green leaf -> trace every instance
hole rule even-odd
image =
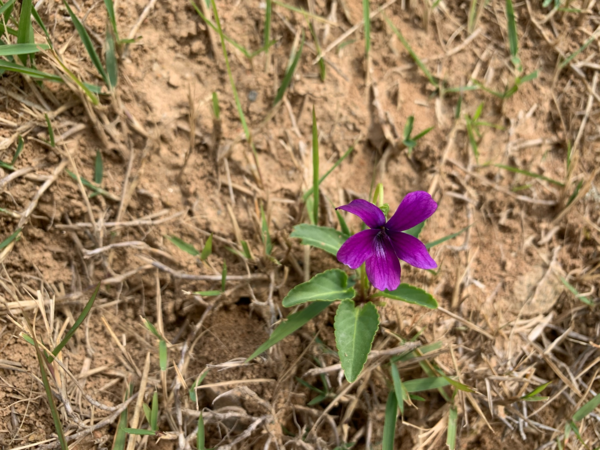
[[[32,0],[22,0],[18,27],[17,34],[17,44],[29,44],[34,43],[34,37],[33,30],[31,22],[32,6]],[[24,66],[27,62],[27,55],[19,55],[19,56]]]
[[[472,224],[454,233],[453,233],[437,240],[430,243],[426,244],[426,248],[429,249],[442,243],[448,240],[450,240],[458,236],[472,226]]]
[[[270,234],[266,215],[261,204],[260,208],[261,216],[261,227],[262,239],[265,249],[265,254],[270,255],[272,251],[272,242]]]
[[[149,407],[146,403],[143,403],[143,411],[146,419],[148,423],[150,423],[151,417],[151,411]]]
[[[141,429],[123,428],[123,431],[128,434],[137,435],[148,435],[152,436],[156,435],[156,431],[153,430]]]
[[[326,301],[331,302],[339,300],[348,300],[354,298],[355,294],[355,290],[347,285],[348,278],[346,273],[339,269],[332,269],[316,275],[308,281],[295,286],[287,295],[284,299],[282,303],[284,307],[292,307],[304,303],[318,301]]]
[[[403,141],[406,141],[410,139],[410,136],[412,132],[414,121],[414,116],[409,116],[403,132]]]
[[[94,65],[107,86],[110,86],[110,82],[108,78],[107,74],[95,49],[90,37],[87,31],[76,15],[73,12],[66,0],[62,0],[80,37]]]
[[[118,42],[120,42],[117,26],[116,17],[115,13],[114,8],[113,0],[104,0],[104,1],[109,19],[112,26],[113,31]]]
[[[577,422],[581,420],[594,411],[596,407],[600,406],[600,394],[598,394],[578,409],[574,414],[572,418],[573,422]]]
[[[200,255],[200,260],[205,261],[212,253],[213,234],[212,236],[212,233],[207,240],[202,251]]]
[[[397,398],[394,392],[390,391],[387,398],[383,431],[382,450],[395,450],[394,446],[398,404],[397,403]]]
[[[215,290],[211,290],[207,291],[200,291],[194,292],[194,294],[207,297],[212,296],[217,296],[223,294],[223,291]]]
[[[83,322],[89,313],[94,303],[101,286],[101,284],[98,284],[92,295],[71,328],[70,328],[61,341],[52,351],[53,356],[57,356],[64,347],[72,337],[78,328]],[[54,358],[50,355],[49,360],[50,364]]]
[[[456,446],[457,424],[457,417],[458,419],[457,408],[454,406],[452,406],[449,413],[448,423],[447,438],[446,444],[450,450],[455,450]]]
[[[193,245],[187,243],[181,239],[175,236],[166,235],[167,239],[176,246],[180,249],[193,256],[197,256],[201,254],[200,253],[195,249]]]
[[[196,392],[196,388],[201,385],[207,375],[209,371],[207,367],[199,376],[197,380],[194,382],[189,390],[189,396],[191,401],[195,403],[196,403],[197,399]]]
[[[251,251],[247,242],[248,241],[242,240],[241,243],[244,257],[247,259],[251,260],[254,259],[253,255]]]
[[[312,406],[316,405],[320,403],[327,398],[327,394],[320,394],[309,402],[308,401],[307,406]]]
[[[81,183],[86,187],[92,190],[97,195],[102,195],[110,199],[115,200],[115,197],[107,191],[95,185],[88,180],[80,176]],[[69,170],[66,170],[66,172],[73,180],[77,181],[77,176]]]
[[[413,380],[405,381],[404,383],[404,387],[408,393],[420,392],[423,391],[436,389],[450,385],[450,382],[444,377],[427,377]]]
[[[319,181],[319,185],[329,176],[334,169],[338,167],[341,163],[354,149],[354,147],[350,147],[336,162],[320,179]],[[309,197],[312,196],[313,191],[313,187],[310,187],[303,195],[303,200],[306,202]]]
[[[350,231],[347,224],[345,220],[339,211],[338,209],[335,210],[338,221],[340,225],[340,229],[343,235],[348,236],[350,236]]]
[[[313,105],[312,116],[312,148],[313,170],[313,223],[318,225],[319,221],[319,183],[320,185],[319,176],[319,143],[318,136],[317,121],[314,107]]]
[[[366,361],[379,325],[379,316],[376,308],[370,301],[361,307],[356,308],[353,300],[344,300],[338,307],[334,323],[335,339],[342,367],[346,378],[350,382],[354,382],[362,370]]]
[[[336,230],[328,227],[323,227],[307,224],[300,224],[295,226],[293,231],[290,236],[290,237],[302,239],[302,244],[309,245],[319,248],[335,256],[336,256],[339,249],[348,237]]]
[[[594,305],[594,302],[589,299],[585,296],[579,293],[574,286],[561,276],[557,276],[564,285],[575,297],[577,299],[590,306]]]
[[[24,142],[21,136],[18,136],[17,141],[17,148],[15,153],[11,161],[10,165],[13,166],[17,161],[24,147]]]
[[[510,52],[513,59],[517,59],[518,47],[518,38],[516,29],[516,25],[512,0],[506,0],[506,11]]]
[[[284,321],[276,327],[269,339],[258,348],[245,362],[249,362],[261,354],[268,349],[299,329],[329,306],[330,302],[314,302],[302,310],[292,314]]]
[[[107,26],[106,33],[106,49],[105,56],[106,64],[108,75],[108,79],[110,88],[114,89],[117,85],[118,81],[118,69],[116,52],[115,37],[112,30]]]
[[[564,187],[564,183],[558,181],[535,173],[520,169],[515,167],[498,164],[493,164],[497,167],[510,171],[510,172],[522,174],[531,177],[543,180],[549,182],[558,186]]]
[[[466,392],[470,392],[468,393],[475,392],[471,388],[447,376],[443,376],[448,382],[448,383],[456,388],[461,391]]]
[[[404,283],[402,283],[396,290],[392,291],[379,292],[374,295],[374,297],[383,297],[395,300],[397,300],[426,307],[432,309],[437,309],[438,305],[437,301],[429,294],[425,291],[414,286]]]
[[[221,281],[221,291],[225,292],[227,277],[227,265],[225,261],[224,260],[223,265]]]
[[[427,78],[434,87],[439,87],[439,83],[435,79],[429,70],[412,49],[402,34],[386,16],[385,20],[392,30],[396,35],[411,57]]]
[[[416,238],[418,238],[425,224],[425,221],[424,221],[407,230],[403,231],[403,233],[406,233]]]
[[[268,47],[270,40],[271,23],[272,11],[272,0],[266,0],[265,22],[264,27],[263,43],[264,47]]]
[[[153,397],[151,406],[150,425],[151,429],[157,431],[158,429],[158,409],[159,405],[158,396],[158,392],[154,390]]]
[[[285,74],[281,84],[276,94],[273,104],[274,106],[282,100],[286,90],[290,84],[292,80],[296,67],[300,59],[303,48],[304,42],[304,34],[303,32],[300,46],[298,50],[293,57],[292,61],[287,70]]]
[[[369,0],[363,0],[363,20],[364,24],[365,44],[365,57],[367,56],[370,50],[370,42],[371,44],[370,31],[371,26],[370,17],[370,9]]]
[[[145,327],[159,340],[163,340],[163,338],[153,324],[149,321],[143,317],[142,318]]]
[[[163,339],[159,339],[159,363],[161,371],[166,371],[168,368],[168,352],[166,343]]]
[[[63,81],[61,77],[43,72],[32,68],[23,66],[15,63],[12,63],[8,61],[0,60],[0,70],[4,70],[21,73],[29,76],[33,78],[42,79],[49,81],[57,82],[62,83]]]
[[[17,239],[22,229],[23,228],[19,228],[16,230],[9,236],[1,242],[0,243],[0,250],[2,250],[8,246],[10,244]]]
[[[25,43],[27,44],[20,44],[0,45],[0,56],[12,56],[33,54],[43,50],[50,49],[49,45],[45,44]]]
[[[96,153],[94,169],[94,182],[98,185],[102,184],[103,176],[103,160],[101,152],[97,149]]]
[[[398,369],[395,363],[390,364],[391,369],[391,373],[393,384],[394,390],[396,397],[397,403],[400,410],[401,415],[404,415],[404,396],[402,382],[399,373]]]
[[[521,397],[522,400],[531,399],[529,398],[535,397],[540,393],[553,382],[551,381],[537,387],[531,392]]]
[[[48,115],[46,113],[45,116],[45,120],[46,120],[49,137],[49,142],[52,147],[55,147],[55,137],[52,125]]]
[[[197,450],[206,450],[205,443],[205,431],[203,417],[202,412],[201,411],[198,418],[197,445]]]

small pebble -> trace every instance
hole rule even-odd
[[[251,102],[255,102],[257,98],[258,94],[256,91],[252,90],[248,92],[248,100]]]

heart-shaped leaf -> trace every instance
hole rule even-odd
[[[303,303],[317,301],[327,301],[332,302],[338,300],[352,299],[355,295],[355,290],[347,285],[348,277],[344,271],[337,269],[332,269],[314,276],[311,280],[294,287],[283,300],[283,307],[292,307]]]
[[[402,283],[396,290],[392,291],[379,292],[374,296],[388,298],[422,306],[432,309],[438,309],[438,302],[429,294],[424,290],[408,284]]]
[[[354,301],[350,300],[344,300],[339,306],[335,318],[334,324],[336,344],[342,367],[344,371],[346,379],[350,382],[355,381],[363,368],[371,349],[372,343],[379,325],[379,316],[376,307],[370,302],[361,307],[355,307]]]
[[[336,256],[339,249],[348,238],[349,237],[332,228],[306,224],[300,224],[295,226],[293,231],[290,236],[290,237],[302,239],[302,244],[309,245],[319,248],[335,256]]]

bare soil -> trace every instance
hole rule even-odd
[[[233,77],[257,153],[256,161],[243,132],[217,33],[207,27],[188,0],[155,1],[115,1],[119,33],[125,38],[149,7],[132,43],[120,49],[118,87],[95,108],[75,86],[27,81],[22,75],[6,72],[0,79],[0,160],[11,161],[20,135],[25,146],[15,168],[32,170],[8,180],[9,170],[2,172],[0,208],[22,215],[60,162],[92,181],[97,150],[104,156],[103,188],[112,195],[84,199],[79,185],[64,170],[57,174],[22,228],[19,240],[2,251],[0,290],[0,449],[59,448],[34,349],[21,338],[27,320],[34,322],[38,339],[50,347],[61,341],[99,282],[103,283],[91,314],[62,352],[52,383],[65,435],[79,434],[72,449],[112,448],[118,421],[114,408],[145,379],[144,403],[160,393],[159,437],[133,437],[132,448],[195,448],[196,410],[205,411],[207,448],[332,448],[350,442],[357,448],[381,448],[386,399],[391,388],[388,360],[375,360],[367,375],[337,398],[348,383],[335,370],[324,377],[303,375],[312,368],[336,364],[332,308],[249,364],[242,363],[290,312],[280,305],[287,292],[307,275],[341,265],[329,254],[312,248],[308,269],[304,248],[289,235],[294,225],[307,221],[301,194],[312,185],[311,126],[313,107],[318,121],[322,174],[353,145],[355,151],[321,184],[321,225],[338,227],[333,207],[370,194],[374,183],[382,182],[392,211],[408,191],[426,190],[440,203],[420,238],[427,243],[468,227],[461,235],[430,250],[440,269],[434,273],[402,265],[403,280],[431,292],[444,310],[429,310],[390,300],[379,306],[382,325],[373,345],[378,351],[399,346],[399,338],[443,345],[426,360],[475,390],[457,393],[453,403],[458,410],[457,449],[554,449],[574,411],[597,393],[598,311],[575,297],[560,277],[595,303],[599,281],[600,195],[596,188],[600,155],[597,95],[597,33],[587,47],[559,71],[561,60],[584,44],[599,24],[596,2],[573,0],[567,9],[553,12],[534,1],[514,2],[523,74],[538,73],[504,101],[482,89],[440,93],[419,69],[385,20],[393,22],[434,76],[448,88],[475,85],[472,79],[499,93],[512,86],[516,72],[510,60],[505,1],[492,0],[482,8],[472,34],[467,29],[470,2],[391,1],[371,22],[371,50],[367,59],[359,0],[289,2],[322,18],[316,21],[273,3],[271,48],[250,59],[227,44]],[[445,448],[450,403],[436,390],[424,392],[396,425],[397,449]],[[38,9],[64,62],[85,82],[102,84],[62,3],[47,0]],[[252,52],[263,45],[264,3],[218,0],[223,32]],[[100,50],[108,21],[103,2],[80,0],[71,4]],[[358,30],[326,54],[326,79],[321,80],[308,21],[313,24],[322,50],[356,24]],[[304,37],[303,53],[283,102],[272,104],[294,51]],[[169,342],[166,384],[162,384],[157,339],[145,328],[141,316],[158,327]],[[177,248],[166,237],[174,235],[201,250],[212,233],[214,251],[205,263]],[[260,206],[266,211],[278,266],[265,257],[260,234]],[[414,133],[434,127],[409,153],[400,143],[408,116],[414,116]],[[598,445],[598,415],[577,424],[590,449]],[[225,296],[203,297],[192,292],[219,289],[221,268],[226,262],[229,275],[255,278],[228,280]],[[476,156],[465,125],[481,103],[483,108]],[[0,214],[1,239],[13,234],[22,216]],[[546,402],[523,402],[518,399],[547,381]],[[427,376],[421,365],[400,368],[403,381]],[[317,405],[307,405],[316,396],[301,380],[333,393]],[[195,403],[188,397],[188,388],[208,369]],[[50,55],[43,53],[36,58],[39,70],[55,71]],[[227,249],[239,249],[246,240],[255,259],[248,261]],[[57,147],[49,147],[45,112],[52,121]],[[212,112],[212,93],[218,93],[221,117],[218,125]],[[130,427],[134,416],[144,417],[134,399],[127,407]],[[507,171],[496,165],[511,166],[545,178]],[[569,448],[584,448],[571,434]],[[360,221],[347,217],[350,228],[358,230]],[[371,12],[385,5],[383,1],[371,1]]]

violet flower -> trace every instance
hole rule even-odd
[[[379,207],[367,201],[360,199],[354,200],[348,204],[337,208],[359,216],[370,229],[364,230],[348,238],[338,251],[337,256],[338,260],[352,269],[356,269],[366,262],[366,273],[369,280],[374,287],[382,291],[386,289],[393,290],[397,289],[400,284],[401,272],[399,258],[413,266],[423,269],[433,269],[438,266],[428,253],[425,245],[418,239],[404,232],[427,219],[436,211],[438,205],[427,192],[422,191],[410,192],[405,196],[394,215],[386,223],[386,217]]]

